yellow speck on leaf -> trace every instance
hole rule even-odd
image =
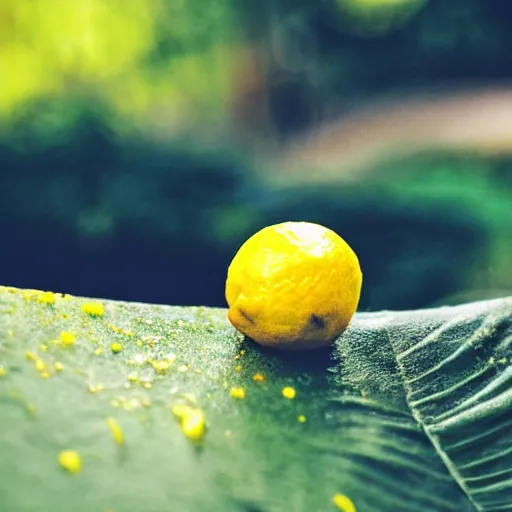
[[[245,389],[241,387],[232,387],[230,391],[231,397],[238,399],[245,399],[246,395]]]
[[[242,366],[241,365],[237,365],[235,368],[235,371],[240,372],[242,370]]]
[[[68,331],[63,331],[62,333],[61,331],[59,338],[62,345],[67,346],[71,346],[75,343],[76,339],[75,335],[72,333]]]
[[[179,404],[172,407],[173,414],[179,418],[182,430],[186,437],[193,440],[199,440],[204,436],[205,430],[205,421],[204,414],[200,409],[186,405]]]
[[[56,372],[60,372],[64,369],[64,365],[61,362],[57,361],[54,364],[54,368]]]
[[[40,348],[41,352],[47,352],[48,350],[48,345],[46,344],[41,344],[39,348]]]
[[[123,349],[123,345],[120,343],[115,342],[117,343],[111,343],[111,349],[113,353],[120,353]]]
[[[115,418],[111,417],[110,416],[107,420],[107,424],[109,427],[113,435],[114,439],[117,444],[122,445],[124,442],[124,435],[121,427]]]
[[[173,406],[172,405],[171,411],[174,415],[180,419],[181,419],[189,413],[193,408],[192,406],[185,404],[177,404]]]
[[[127,377],[127,379],[129,382],[138,383],[139,381],[139,377],[137,372],[130,372]]]
[[[162,374],[166,372],[170,367],[170,366],[169,362],[165,361],[154,361],[153,360],[152,365],[154,369],[157,373]]]
[[[143,341],[141,340],[137,340],[136,344],[139,348],[143,346]]]
[[[259,373],[257,373],[253,375],[253,380],[256,382],[263,382],[265,381],[265,377],[261,374]]]
[[[143,387],[147,389],[151,389],[152,387],[152,381],[147,377],[140,379],[140,383]]]
[[[3,366],[0,366],[0,377],[2,377],[6,375],[7,371]]]
[[[95,317],[102,317],[105,313],[103,304],[99,302],[87,302],[82,305],[82,310],[87,314],[90,316]]]
[[[102,384],[92,384],[90,383],[87,385],[88,391],[94,394],[104,390],[105,386]]]
[[[71,450],[65,450],[60,453],[58,457],[58,461],[61,467],[71,473],[77,473],[81,471],[82,465],[81,459],[79,454],[75,451]]]
[[[41,372],[40,373],[40,377],[43,378],[48,378],[52,375],[47,371],[43,371]]]
[[[24,300],[28,300],[33,299],[37,297],[39,293],[43,293],[37,290],[25,289],[27,290],[22,290],[22,295]]]
[[[38,358],[37,357],[33,352],[25,352],[25,357],[27,360],[34,361]]]
[[[306,416],[304,415],[299,415],[297,419],[299,423],[305,423],[307,420]]]
[[[94,352],[95,355],[101,355],[103,352],[103,348],[101,347],[99,347],[95,349]]]
[[[109,328],[113,331],[117,333],[121,333],[123,332],[122,328],[116,326],[112,324],[107,324],[108,328]]]
[[[46,366],[45,362],[41,359],[36,359],[34,363],[37,371],[42,372],[46,370]]]
[[[350,498],[345,495],[341,494],[335,494],[332,500],[333,504],[342,512],[357,512],[354,504]]]
[[[296,394],[296,390],[292,387],[287,386],[282,389],[282,396],[290,400],[295,398]]]
[[[129,411],[133,410],[136,406],[136,404],[129,400],[124,400],[121,404],[121,406],[125,411]]]
[[[43,292],[42,291],[37,294],[37,302],[44,304],[50,305],[54,305],[56,301],[56,295],[52,292],[49,291]]]

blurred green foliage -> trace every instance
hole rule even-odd
[[[506,235],[511,227],[510,162],[428,155],[381,169],[356,185],[276,192],[261,182],[251,161],[222,128],[238,114],[236,98],[252,80],[271,81],[266,104],[255,103],[258,112],[266,109],[277,133],[315,122],[314,106],[317,100],[332,108],[359,98],[411,86],[434,86],[450,80],[501,79],[512,76],[512,61],[507,56],[512,40],[509,24],[510,4],[501,0],[403,1],[372,2],[359,0],[298,1],[165,0],[4,0],[0,7],[0,237],[4,242],[0,256],[0,282],[25,287],[49,288],[84,295],[168,303],[222,305],[225,270],[235,250],[248,235],[267,224],[290,219],[319,221],[340,232],[358,251],[366,274],[362,309],[421,307],[468,288],[511,287],[507,262],[511,247]],[[246,76],[247,47],[262,50],[266,65],[259,76]],[[206,148],[197,134],[202,130],[222,139],[224,145]]]
[[[70,98],[76,102],[85,96],[91,103],[103,103],[124,116],[140,114],[150,107],[165,103],[179,110],[173,113],[176,123],[199,108],[203,117],[223,106],[218,100],[228,95],[230,67],[230,44],[235,34],[233,15],[228,0],[217,0],[206,3],[193,0],[166,1],[114,0],[107,3],[101,0],[4,0],[0,8],[0,61],[2,68],[2,79],[0,83],[0,113],[11,118],[17,116],[17,109],[25,107],[30,100]]]
[[[248,1],[156,0],[113,0],[107,3],[101,0],[4,0],[0,8],[0,64],[2,68],[0,87],[0,115],[16,120],[19,108],[26,108],[28,101],[70,98],[73,102],[84,98],[92,103],[106,104],[123,116],[146,115],[149,108],[153,113],[166,104],[170,123],[184,122],[194,115],[202,119],[223,114],[231,92],[233,70],[239,59],[239,44],[278,33],[281,43],[269,42],[271,46],[283,44],[289,62],[298,62],[298,67],[310,67],[314,60],[315,85],[325,94],[341,98],[348,93],[381,92],[391,87],[426,84],[445,79],[483,79],[509,77],[512,70],[506,51],[512,41],[507,14],[511,14],[508,2],[501,0],[455,0],[449,3],[438,0],[330,0],[326,2],[267,0],[257,4]],[[366,24],[370,34],[362,37],[360,23]],[[268,50],[279,53],[279,47]],[[407,22],[392,22],[404,18]],[[382,24],[379,19],[391,20]]]

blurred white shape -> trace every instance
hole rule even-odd
[[[357,180],[364,173],[380,162],[387,160],[395,160],[429,151],[445,151],[482,154],[490,156],[503,155],[512,155],[512,87],[496,86],[463,91],[419,95],[401,94],[401,99],[388,100],[360,108],[340,119],[322,125],[312,130],[305,136],[295,140],[281,153],[275,156],[269,166],[268,179],[276,183],[315,183]]]

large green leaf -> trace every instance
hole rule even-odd
[[[337,492],[350,496],[360,512],[511,511],[512,497],[512,325],[512,298],[430,310],[357,314],[350,327],[330,350],[287,355],[265,350],[242,338],[229,324],[223,309],[185,308],[104,301],[105,315],[93,318],[82,309],[85,299],[48,295],[0,287],[0,363],[6,372],[0,379],[0,510],[8,512],[43,511],[191,511],[254,512],[335,510],[331,499]],[[170,409],[193,393],[207,420],[207,432],[199,445],[186,438]],[[69,474],[58,465],[57,455],[66,448],[80,452],[84,466],[79,474]],[[123,428],[125,444],[117,445],[105,419],[113,416]],[[172,353],[177,357],[168,370],[158,373],[148,361],[162,361]],[[53,342],[66,330],[77,337],[72,347]],[[246,399],[232,398],[230,390],[234,385],[245,388]],[[291,385],[297,392],[294,400],[283,398],[282,389]],[[114,354],[111,344],[120,343],[123,350]],[[64,365],[61,372],[53,371],[56,360]],[[252,379],[257,372],[266,378],[262,383]]]

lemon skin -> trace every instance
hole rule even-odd
[[[226,283],[226,299],[229,307],[228,318],[235,328],[261,345],[290,350],[317,348],[329,345],[346,329],[358,305],[362,283],[362,274],[357,256],[347,243],[333,231],[321,225],[305,222],[287,222],[266,227],[253,235],[241,246],[229,266]]]

